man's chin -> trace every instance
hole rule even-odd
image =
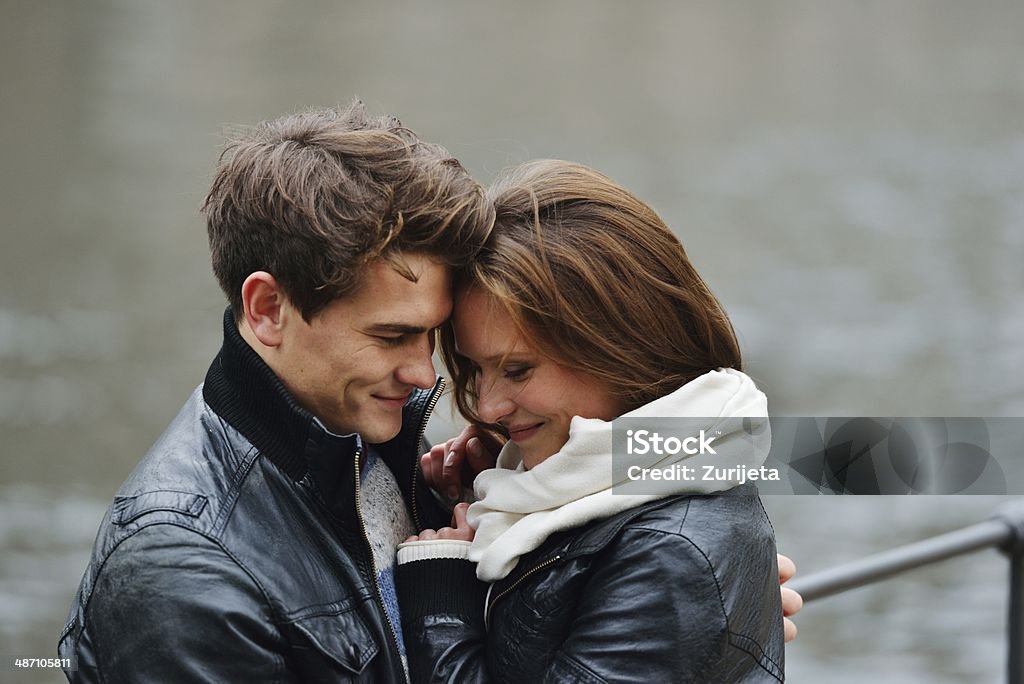
[[[359,431],[363,441],[373,444],[379,444],[389,441],[397,436],[400,432],[402,427],[400,418],[397,420],[390,416],[386,418],[382,417],[376,419]]]
[[[337,421],[332,425],[323,421],[331,432],[341,435],[358,434],[364,443],[379,444],[389,441],[398,435],[402,428],[401,414],[395,415],[391,412],[383,414],[360,415],[356,421]]]

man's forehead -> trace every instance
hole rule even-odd
[[[438,256],[423,252],[400,252],[379,257],[366,264],[366,270],[389,271],[413,282],[417,281],[429,271],[442,272],[450,281],[452,277],[452,268],[448,265]]]
[[[365,264],[360,268],[359,279],[360,284],[355,293],[359,294],[364,289],[382,285],[403,286],[415,286],[424,281],[434,282],[443,281],[450,286],[452,279],[452,268],[437,259],[426,254],[414,253],[375,258]]]
[[[437,326],[449,317],[452,309],[451,276],[448,268],[438,263],[423,268],[415,281],[409,280],[397,271],[389,269],[383,270],[377,269],[368,276],[363,288],[353,297],[364,326],[391,327],[398,333],[400,328],[429,328]]]

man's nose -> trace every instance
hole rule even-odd
[[[436,378],[436,374],[432,358],[433,347],[430,335],[424,335],[417,342],[414,348],[408,350],[409,356],[403,361],[396,374],[399,381],[405,384],[425,389],[433,388]]]

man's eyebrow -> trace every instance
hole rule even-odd
[[[368,332],[377,333],[379,332],[401,334],[421,334],[429,331],[431,329],[426,327],[400,323],[378,323],[370,326],[365,330]]]

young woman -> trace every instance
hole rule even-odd
[[[613,418],[686,419],[689,426],[715,432],[715,458],[757,468],[767,454],[767,434],[752,438],[739,419],[765,423],[767,399],[741,370],[740,350],[728,317],[689,261],[683,247],[652,209],[604,176],[584,166],[557,160],[525,164],[491,189],[497,218],[492,236],[477,261],[457,278],[454,315],[441,337],[441,354],[451,371],[458,408],[473,424],[508,437],[495,469],[480,473],[474,484],[477,502],[455,508],[455,527],[426,532],[400,547],[397,583],[412,681],[482,682],[783,681],[783,626],[773,532],[753,485],[724,481],[678,480],[667,490],[622,495],[621,468],[613,468]],[[654,457],[643,466],[703,465],[711,456]]]

